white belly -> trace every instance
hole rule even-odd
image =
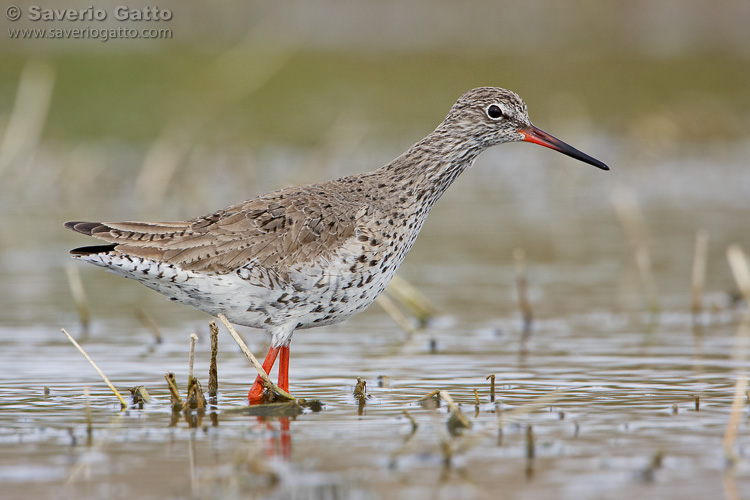
[[[115,274],[136,280],[166,296],[173,301],[192,306],[213,316],[223,313],[232,323],[271,331],[284,325],[289,325],[293,328],[307,328],[340,322],[366,309],[383,290],[395,271],[384,275],[376,272],[355,276],[346,274],[345,269],[300,269],[292,273],[284,283],[253,268],[241,268],[234,272],[226,274],[186,271],[172,265],[140,258],[109,253],[85,255],[78,258],[105,268]]]

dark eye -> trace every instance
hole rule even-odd
[[[490,118],[494,119],[498,119],[502,117],[503,113],[500,107],[496,105],[490,105],[487,110],[487,114]]]

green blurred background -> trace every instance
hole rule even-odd
[[[366,3],[340,1],[246,2],[163,2],[159,6],[174,11],[170,22],[113,22],[111,12],[116,2],[96,4],[110,14],[107,22],[11,22],[3,17],[0,111],[5,118],[12,109],[21,70],[29,60],[45,61],[54,71],[54,92],[43,134],[45,140],[72,143],[110,141],[147,145],[177,118],[183,126],[200,125],[203,141],[257,147],[318,144],[343,111],[350,111],[374,127],[373,133],[388,139],[420,134],[443,117],[449,104],[465,90],[482,84],[513,88],[529,102],[532,115],[537,121],[595,118],[596,128],[616,134],[655,135],[682,141],[733,139],[744,135],[750,104],[750,10],[745,1],[665,1],[614,2],[537,0],[521,2],[382,1]],[[171,28],[171,40],[10,40],[8,28],[96,27],[117,26]],[[89,2],[49,2],[46,8],[85,7]]]

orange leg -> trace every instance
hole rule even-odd
[[[280,352],[280,359],[278,384],[281,389],[288,392],[289,390],[289,367],[290,347],[287,345],[279,348]]]
[[[248,400],[249,404],[256,404],[260,402],[262,398],[263,389],[262,380],[258,375],[248,394]],[[280,349],[278,348],[271,347],[262,365],[267,374],[270,373]]]

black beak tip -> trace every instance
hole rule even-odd
[[[609,171],[610,169],[610,167],[602,162],[598,161],[593,165],[605,171]]]

